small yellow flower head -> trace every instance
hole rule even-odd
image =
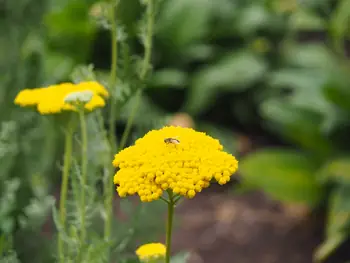
[[[20,92],[15,99],[15,103],[23,107],[28,106],[36,106],[39,113],[42,114],[53,114],[60,113],[64,111],[77,111],[75,104],[70,103],[73,97],[81,97],[85,93],[91,93],[91,96],[84,106],[86,110],[91,111],[96,108],[105,106],[104,96],[106,99],[109,95],[107,90],[97,82],[89,81],[87,82],[82,82],[78,84],[68,83],[63,83],[58,85],[54,85],[44,88],[40,88],[29,90],[27,89]]]
[[[213,178],[221,185],[225,184],[230,180],[230,176],[238,170],[238,162],[235,157],[223,151],[223,147],[218,140],[212,138],[204,133],[196,131],[190,128],[174,127],[170,126],[148,132],[143,138],[137,140],[135,145],[126,148],[115,155],[113,165],[119,169],[114,177],[114,182],[117,186],[117,191],[120,197],[124,197],[128,195],[138,194],[142,202],[148,202],[159,199],[165,190],[170,190],[174,193],[184,196],[188,198],[192,198],[204,188],[208,187]]]
[[[154,261],[152,260],[164,258],[166,253],[166,248],[164,244],[160,243],[148,243],[150,244],[145,244],[141,246],[136,250],[136,254],[138,257],[140,261],[145,262]]]
[[[22,107],[32,106],[36,106],[40,101],[43,96],[44,93],[51,90],[53,88],[51,87],[47,88],[43,88],[29,89],[25,89],[19,92],[16,97],[14,103]]]

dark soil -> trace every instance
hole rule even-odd
[[[313,251],[322,240],[323,217],[310,216],[309,211],[303,207],[293,206],[283,206],[269,199],[261,193],[257,192],[240,195],[235,195],[231,192],[223,192],[215,188],[198,195],[195,199],[183,203],[178,207],[177,214],[180,223],[174,234],[173,245],[174,252],[185,250],[192,252],[188,263],[312,263]],[[333,263],[343,263],[350,258],[349,249],[344,248],[342,252],[338,252],[326,262]]]

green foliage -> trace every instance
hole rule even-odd
[[[212,66],[209,66],[203,69],[194,76],[192,87],[188,95],[185,108],[186,111],[194,115],[199,113],[204,108],[213,103],[219,93],[226,90],[241,91],[253,84],[263,77],[267,67],[264,62],[264,61],[250,52],[243,52],[239,53],[235,52],[232,54],[226,54],[224,58]]]
[[[40,117],[32,112],[20,109],[12,103],[19,90],[65,81],[97,80],[108,88],[116,105],[118,141],[124,125],[128,127],[127,145],[151,129],[168,124],[174,112],[181,110],[190,113],[196,122],[196,128],[220,139],[226,150],[234,154],[238,151],[235,135],[228,127],[234,118],[247,130],[258,125],[299,150],[266,150],[253,153],[240,161],[240,169],[247,185],[262,189],[276,199],[289,202],[301,202],[315,208],[325,196],[326,189],[331,188],[331,196],[328,200],[329,217],[327,227],[327,239],[315,254],[316,260],[324,259],[349,236],[347,199],[349,157],[347,138],[349,130],[350,100],[348,73],[350,69],[342,54],[343,40],[348,39],[350,10],[348,0],[341,0],[335,4],[328,0],[291,1],[287,0],[263,1],[238,1],[228,0],[206,1],[192,0],[162,1],[155,8],[159,12],[154,30],[153,66],[145,65],[153,74],[140,75],[144,66],[140,46],[147,47],[147,18],[144,14],[145,1],[131,0],[110,1],[118,4],[116,21],[118,50],[117,77],[115,84],[110,85],[109,59],[110,38],[103,35],[111,30],[109,2],[76,0],[72,1],[23,0],[7,1],[0,20],[5,36],[1,36],[0,48],[7,51],[0,57],[0,106],[0,180],[0,234],[14,236],[14,248],[22,261],[52,262],[51,255],[40,255],[39,249],[52,252],[47,245],[44,250],[40,230],[53,206],[53,198],[50,194],[57,183],[62,150],[62,120]],[[86,220],[89,224],[89,241],[84,247],[84,260],[91,262],[107,262],[103,256],[110,247],[116,248],[112,255],[122,262],[134,262],[133,251],[137,244],[135,240],[152,241],[160,225],[157,219],[160,206],[136,206],[127,200],[120,201],[120,210],[129,218],[126,222],[118,218],[113,223],[113,242],[101,239],[103,223],[106,213],[98,185],[109,176],[106,169],[110,148],[104,128],[110,113],[108,108],[88,116],[89,160],[88,185],[81,185],[79,162],[80,137],[76,135],[74,145],[75,157],[68,203],[70,228],[64,233],[66,243],[71,249],[66,262],[72,261],[81,246],[77,242],[82,212],[77,198],[83,189],[88,190]],[[327,46],[321,42],[299,43],[298,33],[326,30]],[[206,118],[214,108],[223,108],[221,112],[214,114],[220,125]],[[30,244],[29,237],[38,240],[37,244]],[[8,255],[8,262],[17,262]],[[179,100],[172,94],[182,94]]]
[[[244,177],[245,184],[251,187],[261,188],[272,197],[285,202],[296,203],[301,203],[312,207],[320,202],[322,195],[322,189],[317,181],[315,174],[317,170],[317,163],[313,162],[311,157],[299,152],[277,149],[273,149],[269,150],[262,150],[254,153],[243,159],[240,163],[240,170]]]
[[[326,234],[326,241],[319,247],[315,253],[315,259],[319,261],[324,259],[328,256],[340,245],[345,241],[350,233],[350,214],[349,197],[350,199],[349,190],[349,185],[338,185],[333,191],[329,199],[329,208],[327,221]]]
[[[240,163],[240,170],[244,177],[245,183],[251,187],[261,188],[272,197],[282,201],[294,203],[302,203],[312,207],[318,204],[322,196],[322,189],[317,181],[315,174],[317,170],[317,163],[312,162],[312,158],[302,153],[279,149],[272,149],[268,150],[262,150],[254,153],[243,159]]]
[[[240,169],[247,185],[252,185],[262,189],[271,196],[282,201],[305,202],[313,207],[317,207],[327,197],[326,193],[331,189],[330,195],[327,199],[328,207],[328,215],[326,229],[326,238],[324,242],[317,250],[314,256],[317,261],[323,261],[332,253],[349,237],[350,212],[347,204],[350,200],[348,194],[348,146],[345,142],[347,137],[349,119],[348,73],[350,69],[344,57],[335,54],[340,51],[338,46],[334,46],[334,50],[321,44],[297,44],[293,39],[285,43],[282,55],[284,65],[275,70],[268,75],[267,82],[270,88],[259,105],[260,114],[263,118],[263,123],[271,132],[292,143],[300,149],[298,153],[290,155],[290,151],[286,151],[266,150],[251,154],[241,160]],[[341,1],[337,6],[329,21],[331,30],[329,38],[337,42],[345,37],[344,24],[336,26],[337,19],[345,21],[346,14],[339,15],[340,7],[345,14],[344,6],[347,1]],[[311,196],[317,191],[317,197],[313,203],[306,197]],[[267,176],[259,176],[259,168]],[[280,178],[277,185],[275,177]]]
[[[244,179],[243,184],[262,189],[273,197],[283,201],[304,203],[313,208],[319,206],[327,195],[325,190],[331,188],[331,195],[347,200],[344,191],[338,190],[348,183],[347,167],[349,122],[350,112],[349,74],[350,68],[343,54],[344,39],[349,39],[349,1],[343,0],[336,3],[327,0],[321,1],[267,1],[266,4],[260,1],[229,1],[221,0],[214,4],[204,1],[199,6],[197,1],[167,1],[162,5],[156,39],[156,69],[149,85],[154,88],[154,94],[161,93],[170,97],[180,91],[186,99],[176,107],[191,114],[198,123],[197,128],[205,130],[207,127],[200,125],[201,118],[225,101],[231,101],[231,113],[223,105],[221,113],[228,119],[235,118],[242,125],[257,123],[275,136],[294,146],[299,151],[283,150],[269,150],[253,153],[240,161],[240,170]],[[333,231],[315,255],[318,260],[325,259],[343,240],[349,236],[347,231]],[[299,41],[299,34],[323,31],[327,41]],[[329,215],[333,213],[335,204],[332,196],[329,200]],[[335,221],[329,217],[327,227],[332,229]],[[174,91],[163,92],[165,87],[171,87]],[[190,8],[199,11],[190,14]],[[164,104],[163,108],[173,111]],[[344,210],[345,219],[349,213]]]

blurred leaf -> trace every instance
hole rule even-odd
[[[187,79],[187,74],[182,71],[175,69],[162,69],[164,70],[159,70],[154,73],[152,77],[152,85],[159,87],[167,87],[165,88],[173,87],[182,88],[186,85]]]
[[[48,78],[47,82],[43,84],[45,85],[51,85],[54,83],[60,82],[67,79],[72,71],[75,63],[73,59],[60,53],[51,52],[47,51],[49,52],[46,52],[45,57],[43,69],[44,70],[43,74],[48,77]]]
[[[237,139],[234,133],[230,130],[226,128],[220,127],[221,126],[201,122],[203,123],[199,123],[196,125],[198,130],[202,131],[215,138],[217,138],[224,147],[224,150],[232,154],[236,154],[237,152]]]
[[[323,120],[322,115],[316,113],[309,110],[298,108],[291,104],[290,104],[288,100],[278,99],[270,99],[263,102],[260,108],[261,114],[269,121],[266,123],[271,124],[271,128],[278,132],[293,142],[309,150],[312,150],[314,154],[323,157],[327,156],[332,152],[333,148],[331,143],[321,132],[321,128]]]
[[[349,203],[350,197],[350,185],[341,185],[335,189],[330,196],[328,216],[326,228],[326,240],[320,245],[316,251],[314,256],[316,260],[321,261],[325,259],[340,245],[347,239],[350,223],[350,207]]]
[[[315,179],[315,172],[317,171],[317,167],[310,157],[304,154],[294,151],[278,149],[269,149],[267,150],[261,150],[249,155],[240,161],[240,167],[239,169],[245,183],[261,189],[272,197],[282,201],[288,202],[303,203],[313,207],[317,205],[320,200],[322,193],[322,189]]]
[[[350,157],[344,156],[344,157],[329,161],[321,170],[321,172],[322,178],[321,176],[322,181],[329,180],[335,181],[341,184],[349,184],[350,186]]]
[[[328,80],[328,82],[324,85],[324,89],[323,90],[326,98],[341,108],[347,111],[350,111],[350,82],[348,77],[349,73],[349,69],[340,69],[332,74],[332,78]]]
[[[265,61],[256,56],[252,53],[248,52],[236,52],[229,54],[215,64],[207,67],[198,72],[195,76],[185,105],[186,111],[192,114],[197,114],[204,110],[209,104],[215,100],[217,94],[223,91],[243,91],[262,78],[267,69]]]
[[[301,67],[305,68],[320,69],[331,69],[337,63],[333,55],[327,47],[323,44],[313,44],[289,44],[285,46],[283,50],[283,57],[286,62],[291,66]]]
[[[241,34],[251,34],[263,27],[268,25],[270,21],[271,15],[261,2],[248,5],[245,9],[244,7],[239,13],[236,26],[238,30]]]
[[[48,29],[47,31],[49,35],[48,39],[51,47],[57,51],[61,51],[75,60],[83,62],[88,54],[88,51],[92,43],[91,41],[96,31],[96,26],[89,17],[89,12],[90,4],[85,1],[80,0],[78,1],[60,1],[58,5],[49,12],[45,14],[44,23]]]
[[[269,85],[273,87],[280,88],[291,88],[292,91],[288,98],[289,103],[293,105],[302,109],[311,110],[316,112],[320,112],[324,114],[328,114],[331,110],[332,106],[326,99],[323,94],[323,84],[326,83],[327,77],[328,76],[324,74],[320,76],[321,72],[314,70],[288,69],[284,69],[270,74],[268,81]]]
[[[350,0],[342,0],[338,2],[338,5],[336,9],[331,16],[332,16],[330,22],[331,32],[334,36],[335,40],[338,44],[345,39],[347,34],[349,33],[350,25]]]
[[[318,246],[314,253],[314,258],[316,262],[319,262],[324,260],[338,247],[347,239],[347,233],[336,233],[338,234],[334,234],[330,237],[325,240],[322,244]]]
[[[326,22],[319,16],[310,10],[308,10],[303,8],[299,8],[294,12],[292,12],[289,22],[292,30],[300,30],[304,31],[313,30],[321,30],[325,28],[326,24]]]
[[[178,0],[176,1],[166,1],[164,4],[157,23],[158,27],[157,33],[159,38],[175,48],[178,49],[188,45],[200,39],[207,34],[211,17],[213,2],[209,0]]]
[[[214,46],[205,44],[197,44],[186,47],[182,52],[184,53],[182,55],[187,59],[184,61],[193,61],[191,60],[200,61],[204,61],[213,57],[215,50],[214,51]]]

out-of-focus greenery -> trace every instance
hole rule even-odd
[[[89,16],[92,2],[80,1],[22,1],[6,1],[2,7],[1,26],[6,35],[2,35],[1,48],[6,51],[0,61],[2,72],[0,83],[1,102],[0,121],[0,178],[2,183],[0,189],[0,233],[1,241],[0,248],[1,262],[55,262],[56,255],[54,238],[55,232],[54,226],[49,224],[51,211],[53,211],[53,220],[62,233],[56,210],[53,206],[55,202],[54,193],[58,190],[61,165],[63,131],[61,118],[54,116],[43,117],[27,109],[22,109],[14,105],[14,99],[19,90],[43,86],[69,80],[76,81],[98,79],[102,84],[106,84],[106,72],[95,72],[91,66],[78,66],[88,62],[90,51],[98,24]],[[65,243],[69,245],[71,256],[75,254],[80,245],[75,234],[79,232],[81,208],[77,207],[76,197],[82,189],[89,190],[85,207],[89,225],[89,237],[83,257],[90,262],[106,262],[107,250],[112,247],[112,256],[126,262],[135,260],[134,250],[140,242],[151,242],[163,227],[159,215],[163,208],[157,204],[141,206],[136,205],[127,200],[119,201],[118,217],[113,219],[113,242],[101,239],[102,221],[107,215],[100,197],[102,193],[96,185],[100,185],[103,178],[105,163],[110,157],[104,155],[106,151],[101,129],[104,125],[96,114],[91,114],[87,121],[90,140],[88,145],[89,155],[89,172],[88,185],[79,186],[80,168],[75,164],[72,173],[72,188],[69,192],[69,233],[64,233]],[[126,102],[138,87],[122,88],[112,87],[122,93],[111,92],[119,103]],[[123,63],[129,68],[123,69],[124,77],[120,75],[120,81],[130,79],[136,74],[133,65],[139,63],[139,58],[131,63]],[[75,136],[74,148],[80,147],[80,140]],[[134,80],[127,83],[132,85]]]
[[[286,148],[264,149],[244,157],[240,162],[240,170],[246,186],[262,189],[272,197],[287,202],[302,203],[314,209],[327,202],[328,217],[325,242],[316,253],[316,259],[324,259],[350,235],[349,178],[350,164],[348,136],[350,108],[349,65],[344,52],[344,44],[349,35],[350,1],[312,0],[249,0],[163,0],[159,6],[153,51],[153,74],[147,81],[147,88],[141,97],[139,111],[143,114],[136,114],[129,143],[150,129],[166,125],[175,112],[187,112],[194,118],[197,129],[208,132],[221,140],[228,151],[236,154],[236,140],[231,128],[238,124],[245,131],[258,130],[268,132],[291,147]],[[20,258],[42,262],[50,256],[44,255],[39,230],[47,216],[53,200],[50,193],[58,180],[57,157],[61,156],[60,131],[52,120],[40,118],[13,106],[14,95],[21,89],[49,84],[70,79],[97,79],[103,83],[107,82],[110,59],[110,42],[103,1],[66,0],[62,1],[36,0],[8,1],[1,7],[0,26],[7,35],[1,35],[0,47],[3,52],[0,61],[1,74],[0,79],[0,174],[2,183],[0,187],[0,234],[14,236],[14,246]],[[125,125],[136,103],[135,92],[140,83],[136,81],[140,65],[141,43],[139,39],[143,5],[137,0],[120,0],[118,11],[118,37],[120,53],[118,68],[120,75],[117,90],[119,125]],[[146,229],[135,221],[126,229],[123,224],[114,234],[123,236],[120,231],[127,229]],[[122,207],[132,218],[135,212],[126,200]],[[96,126],[96,120],[90,119],[90,130]],[[133,247],[132,242],[123,245]],[[94,67],[85,66],[92,62]],[[141,233],[144,238],[149,233]]]

